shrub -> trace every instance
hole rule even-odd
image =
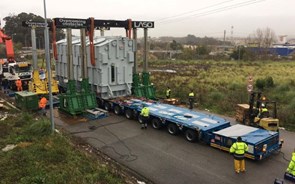
[[[36,137],[41,136],[49,135],[51,132],[50,122],[46,119],[41,119],[40,121],[34,122],[28,127],[26,128],[25,132],[29,135]]]
[[[266,84],[264,79],[257,79],[255,83],[255,85],[259,90],[263,90],[265,88]]]
[[[265,78],[265,86],[269,88],[272,87],[274,87],[274,81],[272,77],[270,76],[269,76]]]

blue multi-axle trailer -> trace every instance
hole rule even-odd
[[[242,137],[243,141],[248,144],[248,152],[244,155],[248,158],[255,160],[261,160],[280,150],[283,142],[279,137],[279,132],[270,131],[266,130],[239,124],[231,125],[229,121],[215,115],[203,113],[172,105],[162,103],[155,101],[149,101],[133,98],[116,98],[114,99],[104,100],[104,107],[109,110],[113,110],[116,115],[124,115],[129,119],[136,119],[141,122],[139,114],[144,105],[150,109],[150,119],[151,126],[155,129],[160,129],[166,127],[168,132],[173,135],[176,135],[182,132],[187,140],[191,142],[199,141],[207,144],[215,148],[220,149],[228,152],[230,147],[235,141],[238,136]]]

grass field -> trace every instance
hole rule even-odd
[[[278,106],[278,117],[280,120],[280,125],[290,129],[295,130],[295,115],[294,111],[295,107],[295,61],[257,61],[253,62],[249,61],[196,61],[170,60],[159,60],[155,61],[149,61],[149,70],[175,70],[177,73],[159,72],[152,72],[151,80],[156,87],[157,92],[157,96],[164,97],[168,85],[172,90],[172,97],[180,98],[183,101],[187,101],[187,95],[192,88],[197,96],[197,108],[208,109],[213,112],[227,115],[234,116],[236,104],[243,103],[248,103],[249,94],[247,91],[248,77],[253,76],[253,81],[254,91],[262,91],[265,96],[269,99],[277,102]],[[39,67],[45,64],[41,58],[38,63]],[[270,84],[268,79],[272,79]],[[138,63],[142,65],[143,62]]]
[[[71,141],[69,137],[59,134],[51,134],[51,132],[49,120],[38,117],[33,117],[27,114],[14,114],[4,121],[0,121],[0,145],[1,149],[10,143],[18,146],[9,152],[0,151],[0,184],[12,184],[16,183],[20,184],[43,183],[55,184],[56,183],[70,183],[89,184],[93,183],[110,184],[126,183],[124,181],[119,175],[113,174],[107,165],[101,162],[96,158],[77,148]]]
[[[271,100],[277,101],[278,105],[278,115],[281,125],[287,128],[295,130],[295,115],[294,111],[295,107],[295,62],[285,61],[274,62],[270,61],[252,62],[238,61],[189,61],[172,60],[167,61],[153,61],[149,63],[150,70],[175,70],[177,73],[156,72],[152,72],[151,76],[151,80],[157,88],[157,95],[164,97],[167,85],[172,89],[172,97],[180,98],[183,101],[187,101],[187,95],[192,88],[197,96],[197,108],[208,109],[214,112],[233,116],[235,111],[236,104],[241,103],[248,103],[248,95],[247,88],[249,75],[253,76],[254,82],[253,81],[254,91],[262,91],[265,96]],[[267,83],[270,77],[273,83]],[[260,84],[262,80],[263,85]]]

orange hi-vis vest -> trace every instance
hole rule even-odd
[[[42,97],[39,102],[39,107],[41,108],[45,108],[45,107],[47,103],[47,99],[44,97]]]
[[[22,85],[22,83],[20,79],[19,79],[15,81],[17,87],[21,87]]]

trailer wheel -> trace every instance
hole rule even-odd
[[[138,116],[138,121],[141,125],[143,122],[142,116]]]
[[[153,118],[151,122],[152,123],[152,127],[155,129],[160,129],[162,127],[162,123],[161,123],[160,119],[156,118]]]
[[[185,131],[185,137],[187,141],[191,142],[195,142],[197,140],[197,136],[196,132],[190,129],[189,129]]]
[[[109,102],[105,102],[104,105],[105,110],[110,111],[111,111],[111,104]]]
[[[179,130],[176,124],[172,123],[170,123],[169,125],[168,123],[167,129],[169,133],[169,134],[173,135],[177,135],[179,132]]]
[[[125,109],[125,117],[128,119],[132,119],[133,117],[133,113],[131,109],[127,109],[126,111]]]
[[[117,104],[114,108],[114,113],[117,115],[121,115],[122,111],[120,106],[118,105]]]
[[[103,108],[103,100],[98,98],[97,99],[97,104],[99,108]]]
[[[139,115],[139,113],[135,110],[133,110],[132,113],[132,118],[137,119]]]

